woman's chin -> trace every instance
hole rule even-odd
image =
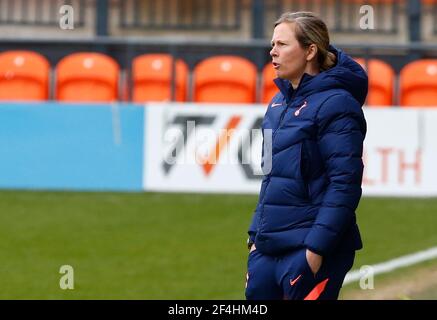
[[[281,79],[285,80],[289,79],[282,73],[278,72],[276,73],[276,77]]]

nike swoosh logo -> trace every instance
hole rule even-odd
[[[282,106],[282,103],[274,103],[270,106],[273,108],[273,107]]]
[[[295,280],[290,279],[290,285],[293,286],[294,286],[295,283],[301,278],[302,274],[299,275],[299,276],[294,279]]]

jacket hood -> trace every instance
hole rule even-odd
[[[277,78],[274,81],[284,96],[287,102],[289,102],[294,94],[297,96],[307,96],[317,92],[333,89],[343,89],[347,91],[359,102],[361,106],[364,104],[368,90],[368,78],[366,73],[360,65],[349,56],[339,49],[336,48],[330,45],[329,50],[336,55],[337,58],[335,66],[314,76],[305,73],[301,79],[298,87],[295,91],[288,80]]]

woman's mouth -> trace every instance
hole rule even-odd
[[[272,62],[273,67],[274,69],[278,69],[280,65],[277,63],[276,62]]]

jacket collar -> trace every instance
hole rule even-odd
[[[306,83],[310,82],[315,76],[310,75],[306,73],[304,73],[301,79],[297,88],[295,90],[292,86],[289,80],[278,78],[274,79],[274,82],[281,92],[285,99],[288,105],[291,101],[293,97],[294,96],[301,95],[303,91],[307,91],[301,89],[304,88]]]

